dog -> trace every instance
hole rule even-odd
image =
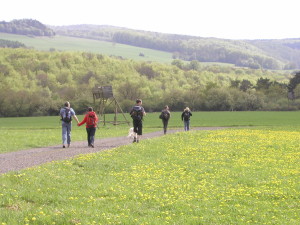
[[[134,139],[135,136],[134,129],[135,128],[131,127],[128,132],[128,136],[127,137],[131,139]]]

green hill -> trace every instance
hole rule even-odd
[[[17,41],[23,43],[28,47],[32,47],[38,50],[49,51],[81,51],[104,54],[121,58],[146,61],[153,61],[165,63],[169,63],[176,59],[184,61],[191,61],[221,63],[231,64],[240,67],[247,67],[253,69],[291,70],[300,68],[300,39],[264,40],[236,40],[213,38],[206,38],[194,36],[161,33],[130,29],[120,27],[97,25],[88,25],[84,24],[80,25],[60,26],[46,26],[35,20],[22,19],[9,22],[0,22],[1,39],[5,41]],[[21,34],[27,36],[15,36],[14,34]]]
[[[57,35],[53,37],[34,37],[4,33],[0,33],[1,39],[17,41],[23,43],[28,47],[43,51],[80,51],[96,53],[123,58],[145,61],[153,61],[165,63],[169,63],[173,60],[171,53],[155,50],[144,48],[136,47],[128,45],[120,44],[104,41],[72,37],[64,36]]]
[[[212,38],[205,38],[193,36],[158,33],[110,26],[92,25],[73,25],[69,26],[50,27],[58,34],[67,36],[80,37],[108,41],[164,51],[172,53],[172,57],[188,61],[195,60],[202,62],[217,62],[230,63],[238,66],[256,69],[260,68],[269,69],[295,69],[300,68],[300,39],[266,40],[235,40]]]

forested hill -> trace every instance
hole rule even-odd
[[[247,67],[255,69],[263,68],[266,69],[300,69],[300,39],[264,40],[235,40],[212,38],[206,38],[193,36],[170,34],[128,29],[119,27],[95,25],[73,25],[71,26],[56,26],[51,27],[57,34],[61,35],[101,40],[147,48],[164,51],[171,52],[174,59],[180,59],[189,61],[196,60],[202,62],[219,62],[230,63],[242,67]]]
[[[53,30],[52,30],[48,27],[40,22],[36,20],[30,19],[22,19],[20,20],[13,20],[9,22],[1,21],[0,22],[0,32],[16,34],[24,35],[37,36],[54,36],[55,34]]]

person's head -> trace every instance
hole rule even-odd
[[[189,111],[191,110],[187,107],[183,110],[185,111]]]
[[[141,99],[137,99],[136,102],[137,105],[141,105],[142,104],[142,100]]]
[[[93,111],[93,108],[92,107],[88,107],[88,111],[91,112]]]
[[[68,102],[69,101],[65,102],[64,106],[66,107],[70,107],[70,103]]]
[[[166,110],[170,109],[169,108],[167,104],[164,108]]]

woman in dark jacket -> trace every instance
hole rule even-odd
[[[169,107],[166,105],[162,111],[159,117],[161,120],[162,118],[163,126],[164,134],[166,134],[167,130],[168,122],[170,118],[171,114],[170,115]]]

